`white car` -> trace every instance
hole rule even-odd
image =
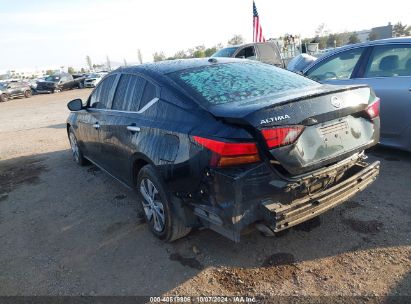
[[[98,72],[100,73],[95,73],[88,75],[86,79],[84,81],[84,87],[88,88],[92,88],[96,86],[103,78],[108,73]]]

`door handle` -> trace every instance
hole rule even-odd
[[[140,132],[141,129],[139,129],[141,128],[133,125],[129,125],[128,127],[127,125],[127,130],[131,131],[132,132]]]
[[[93,123],[93,127],[98,130],[99,128],[100,130],[100,126],[98,122],[97,121],[94,125]]]

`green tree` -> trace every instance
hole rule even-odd
[[[85,73],[86,72],[84,68],[81,68],[80,72],[83,73]]]
[[[142,54],[140,49],[138,49],[137,52],[138,60],[139,64],[142,64],[143,62]]]
[[[331,47],[330,48],[334,47],[338,47],[344,45],[344,41],[345,39],[347,43],[348,42],[348,38],[347,38],[345,33],[335,33],[328,35],[326,42],[327,47]]]
[[[393,26],[393,36],[396,37],[406,36],[409,35],[409,31],[408,30],[407,25],[404,24],[404,25],[400,22],[399,22]]]
[[[209,57],[215,53],[217,51],[217,47],[215,45],[214,47],[208,48],[205,50],[205,57]]]
[[[54,70],[52,70],[48,69],[47,71],[46,69],[46,75],[50,75],[54,74]]]
[[[183,50],[179,50],[181,51],[176,52],[172,58],[173,59],[183,59],[188,58],[188,56],[187,51]]]
[[[231,45],[237,45],[242,44],[244,43],[244,39],[242,35],[235,35],[230,39],[228,40],[228,44]]]
[[[87,55],[86,58],[86,62],[90,70],[94,69],[93,68],[92,62],[90,56]]]
[[[124,67],[125,66],[127,66],[127,62],[125,58],[123,58]]]
[[[202,58],[206,57],[205,54],[206,47],[203,45],[198,45],[200,46],[196,46],[193,50],[192,53],[192,57],[195,58]]]
[[[74,74],[75,72],[74,68],[72,67],[68,67],[68,73],[70,74]]]
[[[162,52],[156,52],[153,54],[153,58],[154,62],[164,61],[166,58],[165,54],[163,53],[165,52],[160,51]]]
[[[352,32],[348,39],[348,44],[355,44],[360,42],[360,38],[359,40],[357,33],[353,32],[353,34]]]

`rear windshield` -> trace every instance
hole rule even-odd
[[[186,70],[174,73],[173,78],[188,91],[197,97],[204,100],[210,105],[236,102],[263,97],[284,92],[292,89],[313,87],[319,85],[318,83],[302,76],[270,65],[256,62],[245,62],[237,63],[228,63],[203,67],[196,69]]]

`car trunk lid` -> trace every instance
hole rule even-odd
[[[370,89],[365,86],[348,87],[334,86],[320,86],[307,91],[296,90],[285,92],[280,95],[236,105],[232,103],[210,106],[209,111],[216,117],[230,124],[241,125],[246,129],[256,138],[261,153],[266,155],[273,165],[280,165],[293,175],[301,174],[338,161],[345,157],[360,151],[374,143],[376,135],[374,123],[368,118],[364,114],[371,99],[375,97]],[[282,132],[294,132],[295,138],[289,144],[273,146],[266,134],[278,129]],[[295,126],[299,126],[299,133],[295,134]],[[284,134],[284,140],[288,134]]]

